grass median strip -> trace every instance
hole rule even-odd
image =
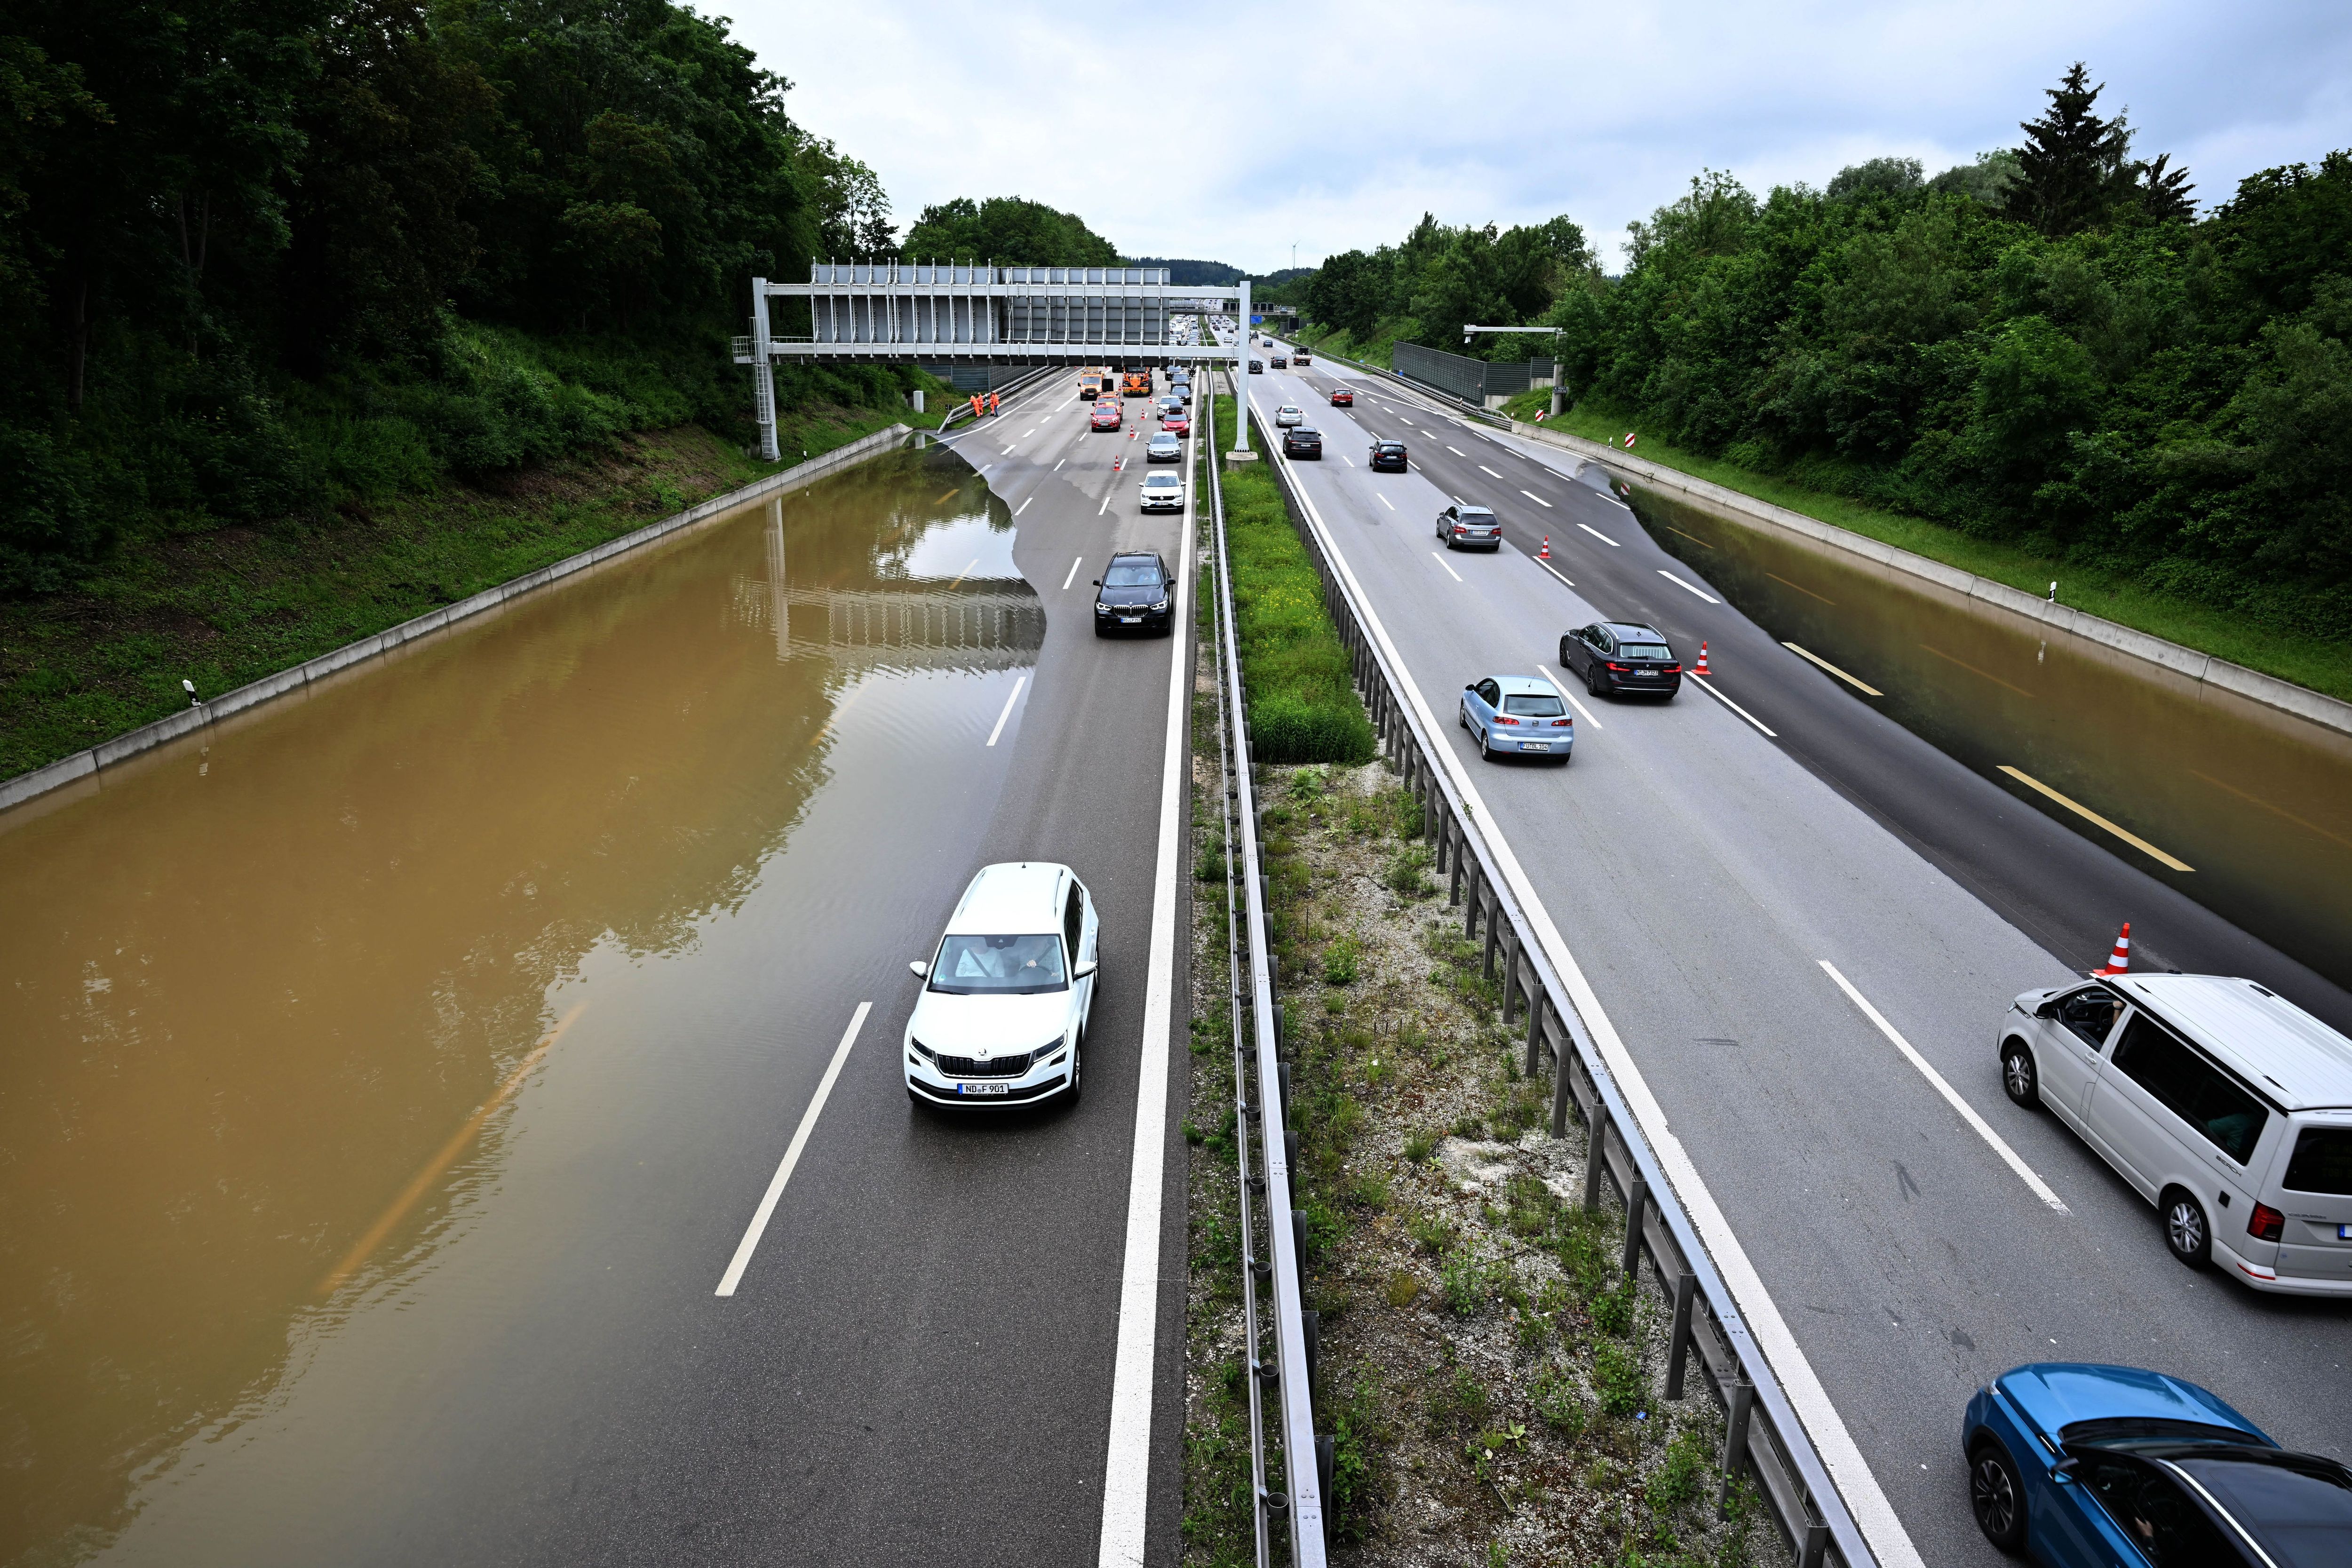
[[[1320,578],[1290,521],[1276,481],[1263,462],[1230,466],[1222,478],[1235,604],[1235,617],[1254,747],[1258,761],[1276,763],[1363,763],[1373,754],[1373,731],[1356,691],[1349,658],[1325,608]],[[1215,398],[1216,449],[1227,450],[1233,440],[1234,398]]]

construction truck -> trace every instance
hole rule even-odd
[[[1113,378],[1113,372],[1108,366],[1089,366],[1081,368],[1078,379],[1078,389],[1080,397],[1090,402],[1103,396],[1108,395]]]
[[[1151,371],[1148,367],[1139,370],[1129,370],[1123,374],[1120,383],[1121,396],[1150,396],[1153,391],[1153,380]]]

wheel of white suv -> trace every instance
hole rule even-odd
[[[2012,1037],[2004,1042],[2000,1054],[2001,1072],[2004,1089],[2011,1100],[2021,1108],[2031,1110],[2039,1108],[2038,1072],[2033,1056],[2022,1040]]]
[[[2202,1268],[2209,1263],[2210,1255],[2210,1234],[2209,1218],[2200,1203],[2184,1189],[2173,1188],[2165,1194],[2161,1203],[2168,1247],[2178,1259],[2189,1267]]]

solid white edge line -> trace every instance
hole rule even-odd
[[[1527,557],[1552,575],[1564,585],[1573,589],[1575,584],[1554,568],[1549,562],[1543,560],[1538,554]]]
[[[1710,604],[1720,605],[1720,601],[1671,572],[1664,569],[1659,569],[1658,574]]]
[[[2066,1205],[1981,1116],[1829,960],[1819,960],[1820,967],[1941,1096],[2048,1207],[2059,1214],[2070,1213]]]
[[[1685,669],[1685,675],[1700,688],[1768,737],[1777,739],[1777,733],[1712,686],[1709,680]]]
[[[1150,941],[1118,1320],[1108,1442],[1103,1514],[1097,1558],[1100,1568],[1134,1568],[1145,1560],[1160,1274],[1171,1026],[1174,1005],[1178,879],[1185,779],[1189,774],[1184,729],[1192,672],[1186,656],[1194,573],[1191,565],[1194,531],[1193,487],[1189,484],[1183,510],[1168,699],[1168,710]]]
[[[1727,1220],[1699,1173],[1505,837],[1496,825],[1488,841],[1492,852],[1602,1057],[1754,1335],[1883,1568],[1927,1568],[1916,1549]],[[1370,633],[1403,681],[1406,696],[1432,736],[1441,732],[1433,713],[1304,485],[1297,490],[1335,567],[1353,589]],[[1496,825],[1470,773],[1450,747],[1439,746],[1436,753],[1476,821]]]
[[[986,745],[992,748],[996,745],[1013,709],[1025,685],[1027,678],[1025,673],[1018,678],[989,737]]]
[[[859,1002],[775,1173],[714,1294],[721,1298],[732,1297],[756,1249],[772,1214],[872,1005],[871,1001]]]
[[[1397,510],[1384,495],[1375,492],[1376,498],[1380,500],[1383,505],[1392,511]]]
[[[1576,526],[1612,547],[1620,547],[1619,542],[1588,525],[1580,521]]]
[[[1595,731],[1605,728],[1581,701],[1578,700],[1569,689],[1548,669],[1538,665],[1536,673],[1549,684],[1583,716]]]
[[[1083,561],[1083,554],[1075,558],[1072,565],[1066,576],[1065,582],[1061,586],[1062,591],[1066,591],[1075,578],[1075,574]]]
[[[1432,551],[1430,555],[1458,583],[1465,582],[1438,552]]]
[[[1034,497],[1033,496],[1024,500],[1013,515],[1016,518],[1025,511],[1027,506],[1034,501]]]
[[[1520,493],[1548,510],[1551,509],[1552,504],[1533,493],[1523,489]]]

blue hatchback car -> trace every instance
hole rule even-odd
[[[1491,677],[1465,685],[1458,708],[1458,722],[1476,739],[1481,756],[1490,761],[1506,754],[1538,756],[1563,765],[1570,761],[1574,740],[1573,719],[1558,690],[1544,679],[1518,677]]]
[[[2118,1366],[2055,1363],[2020,1365],[1977,1392],[1968,1407],[1961,1433],[1973,1511],[1983,1533],[1997,1546],[2053,1568],[2317,1568],[2352,1562],[2352,1470],[2334,1459],[2286,1451],[2218,1396],[2195,1384],[2155,1372]]]

